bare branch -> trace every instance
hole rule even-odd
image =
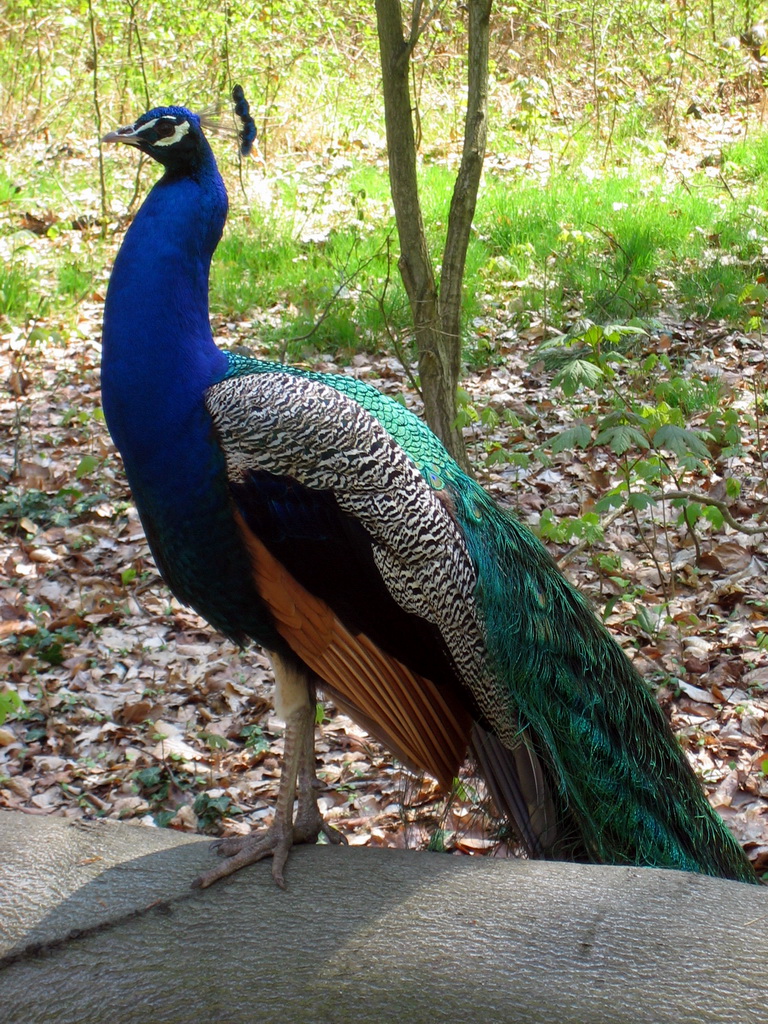
[[[420,24],[421,11],[423,6],[422,0],[415,0],[413,7],[411,22],[411,29],[408,44],[409,52],[413,50],[417,44],[420,38],[432,22],[438,15],[444,6],[444,0],[435,4],[425,18]]]

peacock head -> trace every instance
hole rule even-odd
[[[109,133],[103,137],[102,142],[124,143],[135,147],[156,160],[169,170],[193,171],[210,152],[202,131],[200,117],[184,107],[173,106],[156,108],[142,115],[134,124],[123,127]]]
[[[152,109],[140,117],[134,124],[123,127],[109,133],[103,137],[102,142],[116,143],[121,142],[135,147],[159,162],[169,171],[183,174],[193,172],[212,154],[203,133],[201,117],[184,107],[171,106]],[[256,136],[256,127],[241,85],[235,85],[231,93],[235,114],[241,124],[238,133],[241,155],[246,156],[251,152]]]

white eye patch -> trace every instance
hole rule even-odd
[[[190,130],[190,123],[187,121],[182,121],[181,123],[177,124],[173,135],[163,138],[158,139],[154,144],[156,146],[169,146],[174,144],[181,140]]]
[[[185,120],[176,125],[173,135],[157,139],[153,144],[155,146],[169,146],[174,144],[181,140],[190,130],[190,123]],[[149,121],[142,125],[139,131],[143,132],[153,127],[161,119],[157,118]]]

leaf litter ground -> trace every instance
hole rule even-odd
[[[2,379],[8,383],[0,405],[3,438],[0,469],[8,483],[0,508],[4,530],[0,537],[0,676],[18,691],[28,710],[0,725],[0,807],[71,817],[94,815],[215,835],[238,833],[270,822],[278,785],[283,728],[272,712],[269,663],[257,649],[240,651],[171,598],[156,572],[117,457],[99,414],[99,344],[103,289],[98,288],[77,305],[77,316],[47,316],[22,329],[1,327]],[[598,569],[592,551],[555,549],[572,579],[602,607],[610,601],[609,625],[629,656],[652,683],[714,806],[742,841],[760,872],[768,869],[768,688],[766,546],[763,536],[725,526],[701,531],[699,558],[686,530],[627,515],[614,518],[596,550],[618,556],[622,583]],[[431,844],[470,854],[511,852],[484,813],[485,795],[469,771],[447,805],[430,779],[413,776],[330,704],[324,704],[316,736],[322,810],[353,844],[420,847]],[[497,366],[467,374],[463,383],[475,407],[514,412],[516,427],[471,428],[468,440],[479,451],[488,444],[542,446],[570,424],[569,413],[531,357],[545,330],[538,322],[516,336],[505,311],[495,303],[474,324],[502,357]],[[560,455],[524,475],[509,465],[481,473],[485,486],[534,526],[545,508],[560,516],[578,515],[591,508],[617,473],[616,459],[602,449]],[[686,352],[688,374],[717,374],[754,410],[753,379],[768,380],[765,349],[759,337],[670,316],[649,343]],[[733,515],[753,527],[764,522],[766,494],[761,488],[762,442],[754,430],[728,468],[743,484]],[[316,361],[319,368],[358,375],[420,410],[402,365],[393,357],[356,355],[349,367]],[[220,342],[257,347],[259,312],[246,322],[216,322]],[[80,231],[61,230],[52,244],[80,246]],[[717,476],[694,483],[716,496]],[[665,615],[654,621],[646,610],[665,606]]]

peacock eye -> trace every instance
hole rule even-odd
[[[172,136],[176,129],[176,125],[171,121],[159,121],[155,128],[156,135],[160,138],[166,138]]]

